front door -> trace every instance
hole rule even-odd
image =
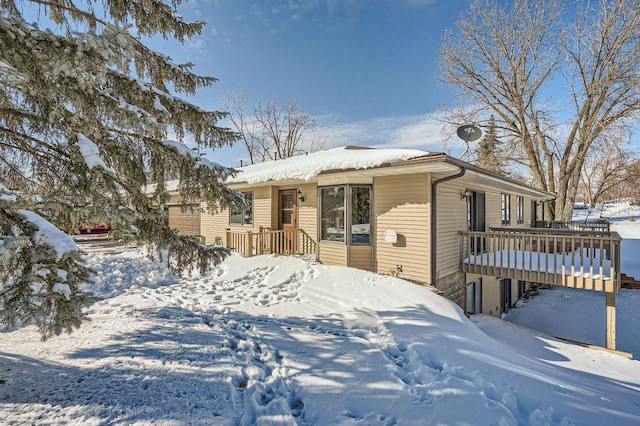
[[[283,252],[288,254],[295,253],[297,248],[297,233],[294,231],[297,227],[297,191],[295,190],[283,190],[279,191],[279,204],[278,225],[278,229],[285,232],[280,233],[281,236],[278,242]]]

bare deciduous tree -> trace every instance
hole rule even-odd
[[[290,101],[284,104],[280,104],[273,99],[258,103],[251,116],[247,114],[247,104],[246,95],[242,93],[226,93],[223,97],[223,105],[229,112],[229,117],[239,134],[249,156],[251,164],[272,160],[287,158],[307,152],[317,151],[323,147],[323,142],[317,135],[315,131],[315,120],[311,115],[300,109],[295,101]]]
[[[222,96],[222,102],[225,109],[229,113],[228,117],[231,122],[240,136],[240,140],[242,141],[249,156],[249,160],[251,164],[257,163],[256,158],[258,154],[260,145],[257,140],[259,134],[254,120],[246,114],[247,102],[245,93],[237,93],[225,92]]]
[[[634,195],[633,192],[637,192],[637,187],[630,191],[627,183],[631,183],[636,177],[636,171],[632,166],[635,161],[632,152],[624,148],[625,142],[621,137],[601,139],[594,144],[587,155],[581,176],[581,184],[580,189],[590,207],[594,207],[604,198],[621,198]]]
[[[461,89],[462,101],[481,114],[495,114],[497,127],[511,137],[511,144],[505,144],[504,149],[522,153],[522,161],[530,168],[534,185],[558,195],[555,204],[546,203],[548,217],[566,220],[570,217],[583,166],[590,148],[611,126],[623,126],[640,114],[640,0],[600,0],[596,2],[576,2],[571,9],[572,16],[563,10],[564,2],[557,0],[515,0],[504,5],[496,0],[475,0],[468,11],[457,21],[457,31],[446,34],[442,48],[442,68],[444,81]],[[458,122],[469,122],[469,117],[462,114],[457,117]]]

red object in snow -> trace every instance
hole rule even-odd
[[[78,230],[80,234],[91,234],[108,233],[111,228],[110,224],[78,224]]]

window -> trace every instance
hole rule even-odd
[[[501,289],[501,313],[506,313],[511,309],[512,305],[512,283],[511,279],[500,279]]]
[[[371,193],[370,187],[365,187],[360,186],[351,188],[351,244],[371,244],[370,232],[371,230],[370,221]]]
[[[345,187],[320,188],[321,212],[321,218],[320,222],[321,230],[321,240],[338,241],[344,241],[345,231]]]
[[[524,197],[518,195],[517,200],[517,224],[524,224]]]
[[[519,280],[518,283],[518,299],[520,299],[526,292],[526,282],[521,280]]]
[[[371,225],[370,220],[371,198],[371,190],[370,186],[346,185],[345,186],[325,187],[319,189],[320,195],[320,240],[344,242],[350,245],[360,244],[365,245],[371,244]]]
[[[467,285],[467,294],[466,298],[467,308],[467,312],[473,314],[482,313],[482,278],[480,278],[475,281]]]
[[[249,225],[253,225],[253,218],[252,214],[253,210],[253,192],[244,192],[242,194],[244,198],[247,203],[244,207],[240,207],[234,206],[230,207],[230,217],[229,222],[230,224]]]
[[[501,215],[502,221],[502,225],[510,225],[511,223],[511,198],[510,194],[504,194],[503,192],[502,196]]]

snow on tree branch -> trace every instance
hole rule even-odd
[[[170,229],[163,206],[169,196],[163,183],[171,179],[180,180],[179,190],[184,199],[203,201],[211,210],[235,202],[236,195],[222,184],[234,171],[199,156],[200,148],[219,148],[236,140],[236,133],[217,124],[227,113],[220,111],[207,111],[175,94],[193,94],[199,88],[211,86],[217,81],[214,77],[195,75],[192,63],[175,64],[169,56],[146,47],[139,36],[159,35],[183,41],[203,30],[204,22],[186,22],[176,11],[182,0],[106,0],[102,2],[55,0],[1,0],[0,5],[0,113],[0,239],[3,248],[0,266],[0,322],[9,325],[33,319],[46,337],[78,326],[85,317],[81,310],[90,300],[77,289],[90,276],[72,239],[59,229],[76,230],[81,223],[109,223],[112,238],[140,241],[167,250],[177,271],[214,264],[228,254],[224,249],[199,246]],[[196,150],[177,144],[163,143],[170,132],[194,142]],[[144,193],[142,189],[151,183],[159,183],[153,193]],[[36,309],[30,304],[33,297],[38,301]],[[29,12],[37,9],[36,22]]]
[[[36,213],[22,209],[17,212],[24,217],[27,221],[36,227],[36,230],[34,234],[34,239],[36,243],[46,245],[54,249],[57,255],[57,260],[70,253],[79,251],[79,249],[72,238],[67,234],[54,226]]]
[[[85,162],[90,169],[95,167],[99,167],[103,169],[109,173],[116,173],[113,169],[107,166],[104,161],[100,156],[99,149],[95,143],[89,139],[84,135],[80,133],[78,136],[78,147],[83,157]]]

